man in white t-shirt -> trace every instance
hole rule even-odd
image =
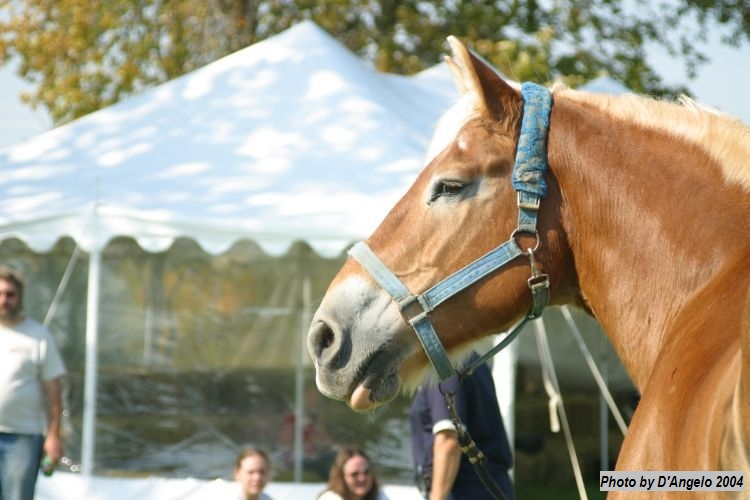
[[[5,500],[32,500],[42,456],[47,455],[53,468],[63,456],[63,446],[60,435],[62,409],[61,392],[61,378],[65,373],[64,364],[49,332],[43,325],[22,315],[24,283],[19,273],[5,266],[0,266],[0,499]]]

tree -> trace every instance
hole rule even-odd
[[[727,35],[723,42],[737,46],[750,41],[750,7],[745,0],[668,0],[627,9],[621,0],[540,1],[536,0],[382,0],[378,2],[363,0],[107,0],[0,0],[0,66],[14,59],[20,61],[18,73],[36,88],[23,99],[33,107],[44,106],[59,125],[204,65],[227,54],[286,29],[302,19],[311,19],[382,71],[410,74],[435,64],[445,52],[445,36],[452,33],[466,41],[511,79],[544,82],[558,77],[575,86],[601,74],[608,74],[636,91],[661,95],[678,93],[687,89],[666,87],[646,59],[646,49],[651,45],[662,46],[684,62],[691,77],[708,58],[699,48],[709,30],[719,25]]]

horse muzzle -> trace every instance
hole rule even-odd
[[[418,350],[412,339],[413,335],[389,296],[366,280],[352,277],[341,283],[327,294],[315,315],[308,333],[308,349],[316,367],[316,383],[320,392],[329,398],[346,401],[351,408],[357,410],[367,410],[391,400],[398,392],[400,385],[399,372],[402,362]]]

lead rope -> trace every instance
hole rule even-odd
[[[462,380],[472,374],[474,370],[512,342],[529,320],[538,318],[549,301],[549,280],[547,275],[539,272],[533,254],[533,248],[526,251],[530,260],[531,276],[528,280],[528,286],[532,293],[532,307],[529,313],[507,333],[505,339],[492,349],[461,371],[456,370],[456,374],[459,380],[459,387]],[[500,488],[486,469],[486,455],[479,449],[467,430],[462,424],[454,406],[454,397],[455,393],[444,390],[441,382],[438,386],[444,398],[457,434],[457,439],[462,452],[467,458],[485,487],[496,500],[508,500]]]
[[[509,500],[488,472],[486,466],[487,457],[476,445],[476,444],[462,424],[454,406],[454,397],[455,393],[443,390],[442,382],[438,386],[441,393],[444,397],[454,426],[457,434],[457,439],[462,453],[466,455],[482,483],[485,487],[496,500]],[[466,374],[458,372],[459,386],[461,382]]]

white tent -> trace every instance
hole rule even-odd
[[[407,187],[419,169],[433,123],[450,102],[446,96],[449,75],[440,67],[413,78],[378,74],[314,24],[305,21],[287,31],[224,58],[194,72],[1,152],[0,237],[17,235],[37,250],[48,247],[62,235],[73,235],[84,250],[95,250],[115,235],[132,235],[145,250],[165,249],[176,236],[191,236],[210,252],[222,251],[238,238],[250,236],[267,250],[278,254],[294,240],[305,239],[321,254],[339,253],[344,245],[372,230]]]
[[[221,59],[197,71],[0,152],[0,240],[16,236],[37,251],[49,248],[62,236],[72,236],[80,247],[90,253],[86,345],[86,387],[84,400],[83,471],[91,470],[94,436],[100,257],[102,248],[116,235],[131,235],[143,249],[153,251],[167,248],[179,236],[191,237],[210,253],[223,251],[240,238],[250,238],[274,255],[284,252],[293,241],[304,240],[322,255],[339,254],[345,246],[371,232],[413,179],[421,165],[434,121],[451,102],[446,93],[453,92],[446,69],[439,67],[412,78],[377,73],[313,23],[304,22],[283,33]]]
[[[90,470],[93,451],[96,392],[98,312],[101,249],[115,236],[131,235],[143,249],[154,251],[166,249],[178,237],[190,237],[210,253],[222,252],[239,239],[251,239],[271,254],[282,254],[294,241],[306,241],[321,255],[338,255],[347,244],[367,236],[412,182],[420,168],[435,121],[456,96],[447,68],[443,64],[412,77],[379,74],[311,22],[303,22],[287,31],[224,58],[187,75],[0,152],[0,240],[17,237],[37,251],[48,249],[62,236],[70,236],[90,254],[86,344],[86,388],[84,400],[83,470]]]

